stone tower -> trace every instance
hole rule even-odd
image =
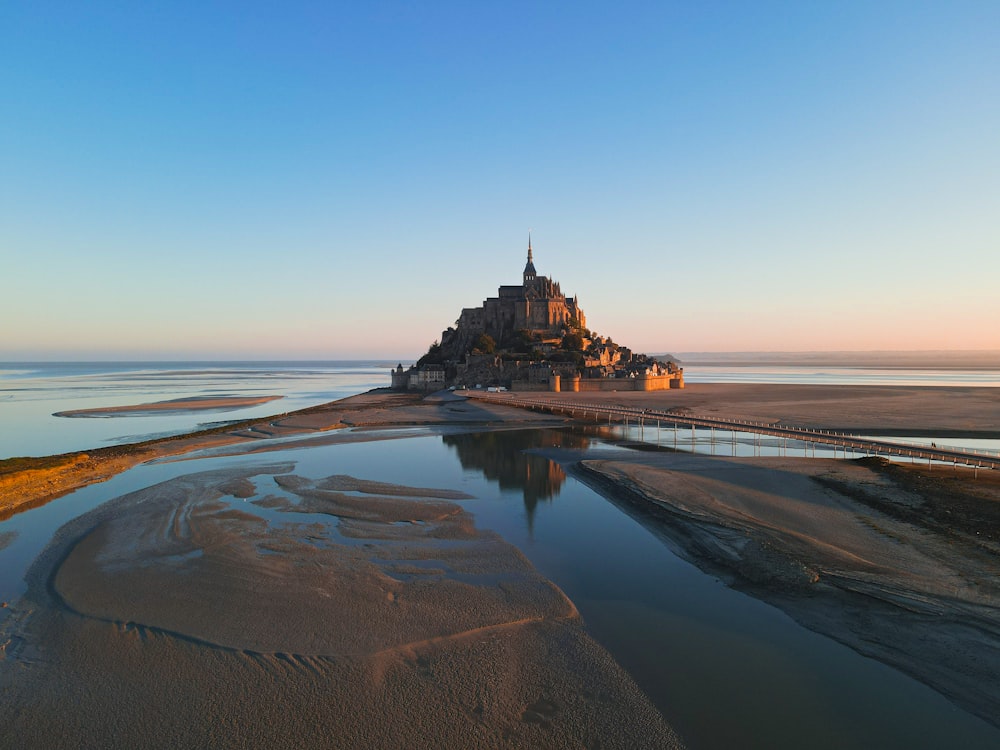
[[[535,280],[537,274],[533,262],[530,232],[528,238],[528,246],[527,261],[523,273],[523,281],[525,285],[534,280]]]

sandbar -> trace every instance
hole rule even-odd
[[[893,465],[883,459],[839,460],[827,459],[745,458],[609,449],[596,459],[564,450],[552,455],[571,467],[571,472],[642,522],[678,554],[731,584],[783,609],[802,624],[921,680],[969,711],[1000,727],[1000,474],[983,471],[974,479],[972,470]]]
[[[476,529],[472,516],[454,501],[469,496],[431,487],[406,487],[341,474],[318,479],[296,475],[294,463],[274,463],[187,474],[112,500],[65,525],[28,573],[29,589],[18,609],[26,614],[0,668],[0,746],[115,747],[536,748],[677,748],[680,741],[631,678],[586,632],[573,603],[500,536]]]
[[[184,413],[207,411],[226,411],[259,405],[283,398],[277,395],[255,397],[235,396],[207,396],[175,399],[139,404],[80,409],[56,412],[52,416],[72,418],[84,418],[126,416],[138,416],[151,414]]]

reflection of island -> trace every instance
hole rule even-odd
[[[558,447],[585,449],[589,444],[589,439],[582,435],[545,430],[520,430],[448,435],[443,436],[444,443],[456,450],[463,469],[480,469],[488,480],[497,481],[502,490],[521,489],[530,524],[539,500],[549,500],[557,495],[567,476],[559,465],[544,457],[523,452],[531,448]]]

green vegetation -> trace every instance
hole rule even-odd
[[[491,354],[495,352],[496,348],[496,343],[490,335],[483,333],[477,339],[473,346],[471,353],[474,355]]]
[[[518,329],[505,337],[501,343],[502,348],[512,352],[522,352],[526,353],[532,350],[535,344],[539,340],[537,336],[527,329]]]
[[[439,341],[435,340],[428,349],[428,352],[419,359],[416,364],[420,366],[428,364],[444,364],[445,358],[443,349]]]
[[[575,352],[583,351],[584,345],[582,334],[572,331],[564,335],[561,344],[561,348],[566,351]]]

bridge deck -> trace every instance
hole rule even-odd
[[[638,424],[656,422],[718,429],[786,438],[804,442],[844,448],[856,453],[888,457],[892,456],[965,465],[976,468],[1000,469],[1000,453],[955,448],[917,445],[821,430],[791,427],[777,424],[699,416],[651,409],[644,409],[615,405],[578,402],[569,403],[538,396],[470,390],[466,395],[496,403],[522,408],[564,414],[575,418],[627,422],[631,420]]]

